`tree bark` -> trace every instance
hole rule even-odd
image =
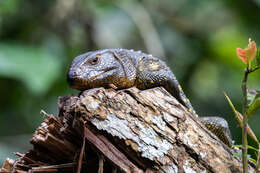
[[[36,131],[31,141],[33,149],[24,154],[16,153],[19,158],[14,161],[8,158],[0,172],[21,172],[25,171],[38,172],[56,172],[60,171],[65,172],[133,172],[139,173],[146,172],[156,172],[175,173],[179,172],[192,173],[198,172],[225,173],[242,172],[242,168],[241,159],[234,157],[231,149],[224,144],[214,135],[205,128],[194,115],[193,115],[163,88],[155,88],[141,91],[136,88],[131,88],[119,91],[111,89],[98,88],[85,91],[78,96],[72,96],[64,97],[59,99],[59,114],[57,118],[52,115],[46,114],[48,117]],[[250,166],[249,172],[254,172]]]

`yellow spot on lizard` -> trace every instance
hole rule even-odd
[[[141,66],[143,65],[139,66],[139,71],[143,71],[143,66]]]
[[[156,71],[160,68],[159,67],[158,63],[153,62],[149,64],[150,68],[154,71]]]
[[[178,84],[179,91],[183,91],[181,86],[179,85]]]

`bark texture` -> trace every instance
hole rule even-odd
[[[136,88],[131,88],[119,91],[108,89],[99,88],[86,91],[77,96],[64,97],[59,99],[59,114],[57,118],[52,115],[46,114],[48,117],[36,131],[31,141],[33,149],[24,154],[16,153],[16,155],[20,157],[16,160],[7,159],[0,172],[56,172],[60,171],[65,172],[134,172],[140,173],[145,172],[158,172],[175,173],[179,172],[192,173],[200,172],[204,173],[208,172],[213,173],[237,173],[242,172],[241,160],[232,156],[232,150],[226,146],[216,137],[212,134],[191,114],[173,97],[162,88],[155,88],[141,91]],[[248,168],[252,172],[252,168]]]

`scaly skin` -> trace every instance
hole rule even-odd
[[[161,86],[165,88],[170,93],[183,105],[192,113],[197,116],[189,100],[185,95],[181,87],[176,78],[169,68],[164,62],[157,58],[139,51],[136,51],[124,49],[106,49],[89,52],[81,55],[75,58],[72,63],[68,72],[67,77],[68,82],[71,87],[82,91],[87,89],[101,87],[110,88],[112,83],[117,89],[129,88],[134,86],[140,89],[146,89]],[[200,120],[205,126],[227,145],[231,147],[232,143],[229,127],[225,119],[218,117],[201,117]]]

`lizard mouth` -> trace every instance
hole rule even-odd
[[[73,70],[69,70],[68,74],[67,75],[67,80],[71,88],[77,89],[82,91],[88,89],[98,87],[103,85],[101,84],[97,84],[95,81],[97,78],[107,73],[108,72],[112,71],[117,68],[115,67],[111,67],[106,69],[100,70],[98,70],[99,74],[96,75],[89,78],[87,77],[83,77],[79,75],[76,74]],[[104,77],[104,82],[105,84],[106,80]]]

